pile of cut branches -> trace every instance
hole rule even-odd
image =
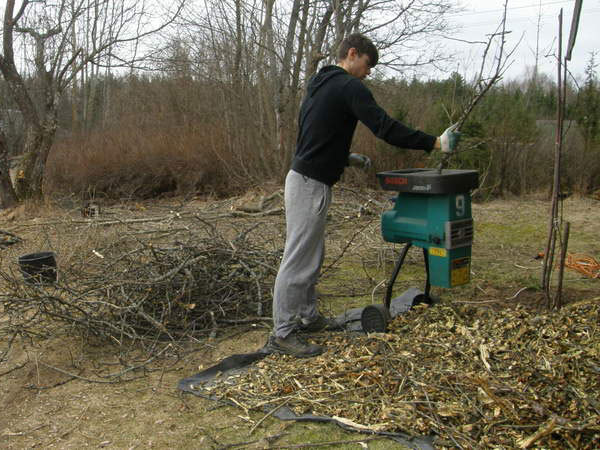
[[[24,225],[31,230],[39,229],[37,236],[31,234],[26,245],[11,245],[10,252],[1,255],[5,262],[16,261],[19,254],[55,249],[58,263],[58,282],[53,285],[39,286],[26,284],[15,263],[0,264],[0,362],[17,336],[54,336],[60,333],[70,334],[74,331],[85,336],[96,336],[116,344],[123,350],[133,349],[138,342],[153,356],[160,347],[158,341],[183,342],[213,334],[221,327],[271,319],[271,291],[283,248],[285,224],[282,219],[271,218],[282,213],[280,190],[266,197],[262,195],[257,207],[251,196],[214,202],[200,209],[197,204],[155,207],[152,215],[135,206],[105,208],[102,215],[93,219],[67,216],[58,220],[31,221]],[[334,257],[325,270],[332,268],[376,217],[380,203],[371,196],[342,189],[330,210],[332,222],[341,227],[364,215],[370,216],[347,241],[332,243],[330,250]],[[16,235],[6,232],[12,243],[23,243]]]
[[[186,227],[178,231],[124,230],[120,238],[92,251],[87,255],[74,258],[67,266],[59,264],[59,275],[57,284],[40,286],[24,283],[21,274],[10,271],[0,271],[3,288],[0,292],[0,304],[8,321],[2,326],[19,335],[53,333],[57,323],[66,324],[84,334],[107,339],[120,345],[139,343],[151,347],[159,340],[177,342],[194,337],[205,336],[224,322],[229,323],[270,315],[271,299],[270,293],[281,253],[279,249],[267,250],[267,243],[252,235],[253,226],[228,239],[207,221],[202,230]],[[164,233],[162,239],[157,238],[157,234]]]
[[[198,387],[249,410],[286,405],[296,412],[339,417],[374,431],[392,431],[437,435],[436,446],[458,448],[528,448],[533,446],[547,448],[598,448],[600,444],[600,405],[596,393],[600,392],[600,338],[598,301],[564,307],[561,311],[539,315],[520,306],[500,311],[448,304],[432,307],[420,306],[392,321],[390,333],[356,337],[340,334],[318,339],[328,346],[328,351],[320,357],[302,360],[271,354],[245,374],[220,381],[213,385]]]

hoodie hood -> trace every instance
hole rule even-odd
[[[307,94],[312,97],[320,88],[332,78],[337,76],[344,75],[349,75],[347,71],[340,67],[335,65],[329,65],[324,67],[316,74],[311,78],[307,87]]]

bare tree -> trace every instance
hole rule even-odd
[[[197,47],[196,53],[204,58],[197,66],[199,73],[209,79],[245,80],[246,87],[224,83],[220,85],[222,99],[234,104],[222,113],[230,130],[230,139],[242,156],[246,145],[258,148],[261,155],[259,164],[265,166],[265,170],[285,173],[289,165],[296,133],[296,120],[304,82],[315,73],[322,62],[335,63],[335,50],[343,38],[354,32],[365,32],[386,52],[381,61],[387,67],[400,70],[442,60],[440,45],[427,45],[447,30],[446,16],[455,9],[454,1],[446,0],[377,0],[218,0],[203,0],[202,6],[185,14],[191,45]],[[242,119],[248,127],[240,124],[240,117],[232,117],[233,110],[243,112],[247,116]],[[227,78],[223,74],[223,70],[234,71]],[[217,67],[216,71],[208,72],[206,67]]]
[[[0,71],[9,86],[15,102],[24,117],[24,153],[20,169],[23,174],[22,182],[16,186],[17,198],[41,197],[45,167],[57,130],[57,108],[59,99],[76,80],[77,74],[84,73],[88,68],[106,65],[109,58],[114,61],[113,65],[133,67],[145,60],[139,51],[141,45],[154,34],[172,24],[182,10],[184,0],[179,0],[165,10],[159,1],[145,0],[59,0],[51,4],[30,0],[23,0],[19,9],[15,12],[15,0],[6,0],[2,33],[3,43],[0,59]],[[26,50],[23,58],[15,56],[15,50],[19,45]],[[32,59],[27,56],[28,49],[32,49]],[[0,186],[4,186],[4,181],[0,180]]]

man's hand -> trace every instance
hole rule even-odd
[[[461,132],[455,131],[458,125],[457,122],[446,129],[439,138],[441,147],[441,152],[448,154],[454,152],[460,140]]]
[[[356,153],[350,153],[348,159],[348,165],[354,167],[359,167],[366,171],[370,170],[371,164],[370,158],[365,155],[360,154]]]

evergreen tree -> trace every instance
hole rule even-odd
[[[578,96],[577,109],[575,114],[577,122],[583,134],[583,157],[582,172],[580,175],[579,189],[584,192],[596,190],[600,185],[600,138],[600,87],[597,74],[596,75],[597,64],[595,60],[595,53],[592,53],[585,70],[585,83]]]

